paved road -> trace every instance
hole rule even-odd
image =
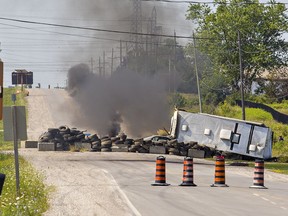
[[[21,149],[20,153],[33,163],[36,168],[42,171],[46,178],[46,183],[56,185],[56,191],[51,198],[51,209],[44,215],[79,215],[83,216],[102,215],[176,215],[255,215],[275,215],[280,216],[288,215],[288,176],[267,172],[265,174],[265,186],[270,189],[264,190],[250,189],[253,179],[253,169],[245,167],[226,167],[226,183],[230,186],[226,188],[213,188],[209,187],[213,183],[214,169],[214,163],[199,159],[194,161],[194,181],[197,187],[178,187],[182,177],[182,157],[167,155],[166,173],[168,182],[172,186],[164,187],[152,187],[155,173],[155,161],[156,155],[128,153],[104,153],[86,152],[82,153],[62,152],[40,152],[35,149]],[[30,104],[34,94],[41,105],[36,105],[41,108],[47,103],[40,97],[49,98],[54,98],[54,104],[57,97],[52,96],[58,91],[33,90],[30,94]],[[49,111],[52,118],[38,128],[45,130],[42,126],[55,127],[53,112]],[[29,119],[37,119],[37,109],[34,113],[29,112]],[[31,135],[38,132],[29,126]],[[56,107],[49,107],[50,111]],[[61,100],[65,97],[60,96]],[[33,125],[38,123],[34,121]]]

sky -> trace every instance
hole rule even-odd
[[[4,63],[4,87],[12,86],[11,73],[16,69],[25,69],[34,73],[34,88],[39,82],[43,88],[54,87],[65,87],[67,80],[67,71],[73,66],[80,63],[87,63],[97,74],[98,68],[99,57],[103,58],[105,52],[106,71],[111,71],[112,49],[114,53],[114,70],[119,63],[120,47],[120,40],[129,40],[129,35],[74,29],[33,24],[3,20],[0,19],[0,38],[1,48],[0,57]],[[111,30],[130,31],[131,15],[133,7],[131,0],[30,0],[0,0],[1,4],[0,11],[0,17],[38,22],[52,23],[56,24],[105,29]],[[147,19],[150,15],[155,5],[157,12],[157,24],[163,28],[163,33],[173,35],[175,29],[176,35],[191,36],[193,29],[193,23],[184,19],[189,4],[178,4],[155,2],[142,2],[142,19]],[[143,21],[143,32],[145,31],[147,22]],[[188,43],[179,39],[178,43]]]

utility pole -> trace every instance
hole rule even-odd
[[[105,73],[106,73],[105,69],[106,65],[105,58],[105,50],[103,53],[103,77],[107,76],[106,75]]]
[[[149,55],[148,50],[148,35],[146,35],[146,48],[145,63],[145,74],[148,78],[148,59]]]
[[[199,108],[201,114],[202,112],[202,102],[201,95],[200,86],[199,79],[198,70],[197,61],[196,48],[196,44],[195,35],[193,32],[193,38],[194,48],[194,52],[195,70],[197,83],[197,87],[199,102]]]
[[[176,33],[174,29],[174,64],[173,79],[173,92],[176,93]]]
[[[120,66],[122,66],[123,60],[122,46],[122,40],[120,40]]]
[[[112,53],[111,66],[111,77],[113,73],[113,71],[114,57],[114,50],[112,47]]]
[[[101,63],[101,57],[99,57],[99,67],[98,65],[99,73],[100,77],[102,77]]]
[[[91,64],[91,72],[94,73],[93,62],[94,61],[92,57],[91,58],[90,62]]]
[[[169,69],[168,67],[169,75],[169,93],[171,93],[171,58],[169,54]]]
[[[240,86],[241,98],[242,116],[242,120],[245,120],[246,119],[245,110],[244,96],[243,81],[243,76],[242,61],[241,45],[241,41],[240,32],[238,29],[238,39],[239,55],[239,61],[240,77]]]

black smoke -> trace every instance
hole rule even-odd
[[[80,64],[71,68],[68,72],[68,91],[79,106],[81,111],[81,115],[75,115],[75,121],[82,126],[94,130],[101,135],[116,135],[121,131],[133,137],[139,137],[150,134],[156,133],[157,129],[169,126],[169,107],[167,103],[167,98],[162,81],[156,77],[150,78],[143,77],[136,73],[126,71],[116,72],[109,78],[102,77],[97,74],[93,74],[90,70],[88,65]]]

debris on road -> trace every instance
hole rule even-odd
[[[165,154],[185,156],[190,156],[197,157],[197,155],[203,155],[201,157],[210,157],[215,155],[215,151],[207,147],[199,145],[197,142],[188,142],[190,143],[179,142],[175,139],[168,138],[166,139],[151,139],[139,138],[137,139],[127,138],[127,135],[121,133],[115,137],[104,136],[100,138],[97,134],[92,134],[84,133],[87,131],[81,131],[76,128],[70,128],[67,126],[61,126],[58,128],[48,128],[48,131],[41,134],[38,140],[38,146],[46,143],[50,145],[54,143],[56,151],[67,151],[72,149],[75,150],[85,149],[94,152],[131,152],[144,153]],[[192,153],[196,151],[203,152],[203,154],[199,154]],[[46,148],[41,148],[42,151]],[[51,148],[47,148],[47,149],[51,150]]]

